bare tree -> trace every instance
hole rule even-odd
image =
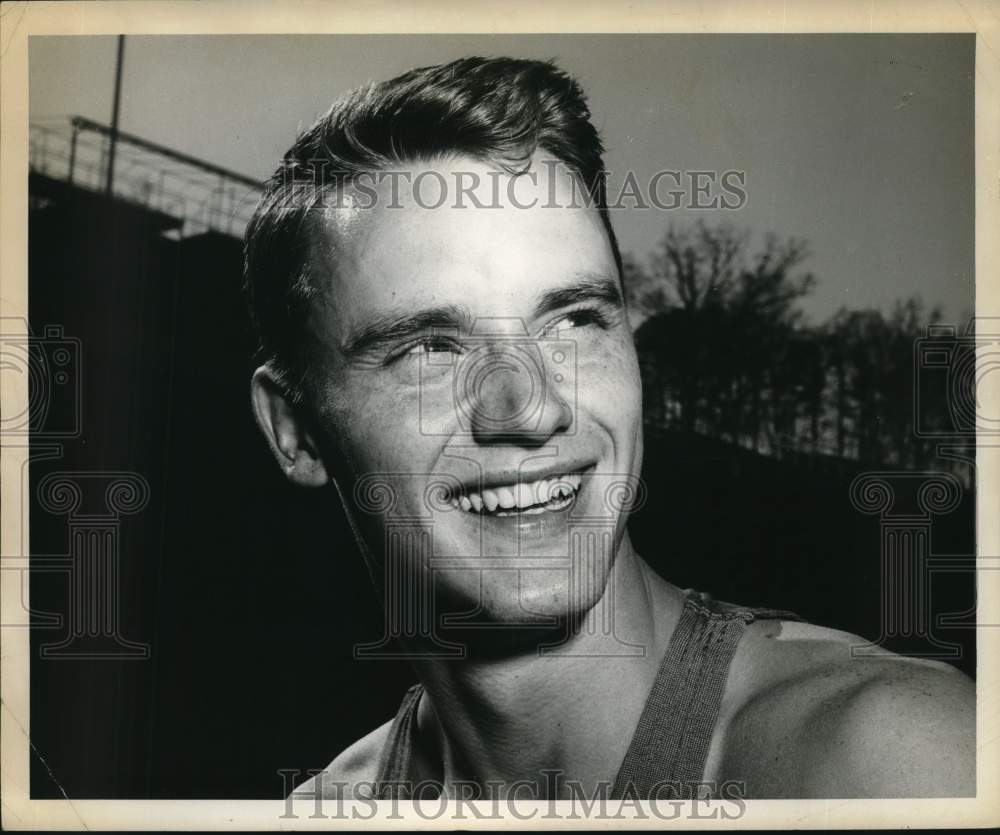
[[[786,354],[801,317],[795,303],[813,288],[813,276],[792,274],[808,254],[804,242],[768,236],[759,252],[749,255],[749,234],[726,226],[712,228],[701,222],[689,229],[668,228],[647,271],[632,261],[625,279],[633,283],[629,295],[646,319],[636,334],[641,354],[659,359],[644,363],[649,404],[657,417],[671,416],[684,430],[711,433],[755,448],[760,447],[773,405],[787,396],[773,386],[786,381],[773,373],[775,357]]]
[[[821,325],[806,324],[799,304],[815,285],[815,276],[800,269],[809,256],[805,241],[768,235],[756,251],[751,251],[750,235],[727,226],[715,228],[699,223],[687,229],[668,228],[647,267],[633,258],[625,258],[625,280],[629,302],[641,323],[636,332],[648,423],[710,435],[771,455],[794,453],[828,454],[875,463],[912,467],[930,465],[933,454],[931,443],[917,435],[915,422],[914,353],[916,340],[941,318],[940,309],[927,310],[918,297],[899,301],[887,316],[878,310],[841,310]],[[921,404],[935,425],[948,425],[947,400]]]

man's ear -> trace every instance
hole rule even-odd
[[[295,485],[316,487],[326,485],[330,480],[320,456],[318,448],[306,425],[302,411],[290,402],[284,388],[272,369],[264,364],[254,372],[251,384],[252,403],[257,422],[283,472]]]

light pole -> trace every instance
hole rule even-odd
[[[109,197],[112,192],[116,146],[118,131],[123,60],[125,41],[125,35],[118,35],[115,83],[112,119],[106,181],[106,193]]]

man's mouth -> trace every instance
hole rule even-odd
[[[573,503],[581,486],[582,478],[579,473],[566,473],[530,482],[520,482],[483,489],[479,491],[466,490],[451,496],[451,504],[458,509],[471,513],[501,517],[538,514],[565,509]]]

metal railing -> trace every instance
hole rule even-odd
[[[260,195],[262,184],[256,180],[125,132],[118,130],[112,193],[117,199],[177,218],[184,223],[179,234],[183,237],[211,230],[238,237],[242,235]],[[29,162],[31,170],[93,192],[105,192],[111,129],[106,126],[82,117],[34,118],[29,127]]]

